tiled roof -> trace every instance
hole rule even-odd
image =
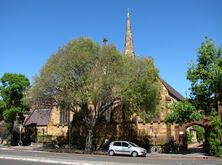
[[[160,80],[166,88],[168,91],[170,95],[171,96],[177,100],[180,100],[178,101],[183,100],[186,99],[177,91],[175,89],[162,79],[160,77]]]
[[[28,117],[25,121],[24,124],[24,126],[26,126],[34,124],[37,126],[47,126],[49,122],[51,114],[51,109],[37,109],[33,111]]]

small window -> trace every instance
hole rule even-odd
[[[124,142],[122,142],[122,146],[124,147],[128,147],[130,145],[128,143]]]
[[[114,142],[113,146],[121,146],[121,142]]]
[[[68,115],[69,111],[65,109],[62,109],[61,107],[60,112],[60,123],[64,123],[62,124],[68,123],[69,117],[69,113]]]

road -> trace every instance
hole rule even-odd
[[[60,153],[45,152],[25,150],[16,150],[10,149],[4,148],[6,149],[0,149],[0,165],[42,165],[46,164],[55,165],[61,164],[72,165],[124,165],[178,165],[222,165],[222,159],[217,158],[215,159],[188,158],[170,158],[150,156],[144,157],[139,157],[135,158],[131,157],[117,156],[112,157],[107,155],[78,154]]]

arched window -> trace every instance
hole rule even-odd
[[[60,109],[60,123],[64,123],[62,124],[68,123],[69,117],[68,113],[70,112],[66,109]]]

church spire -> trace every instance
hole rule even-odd
[[[125,46],[124,55],[126,55],[126,56],[131,58],[135,58],[134,46],[133,41],[131,28],[130,17],[129,10],[128,8],[127,19],[126,33],[125,40]]]

